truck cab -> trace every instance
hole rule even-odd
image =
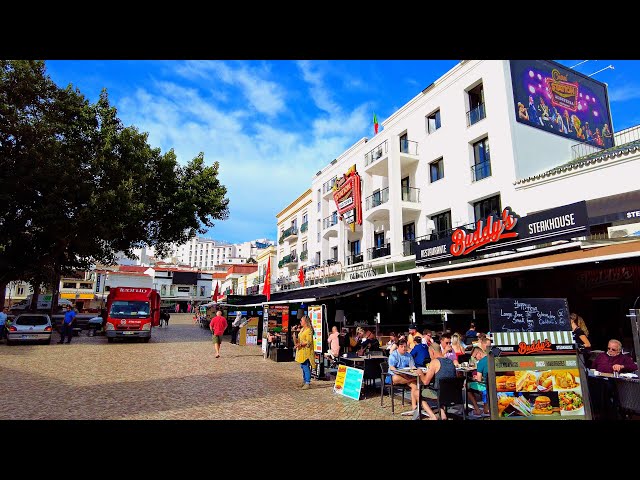
[[[160,295],[156,290],[148,288],[124,287],[117,287],[110,290],[107,302],[107,316],[105,324],[105,335],[110,343],[117,338],[138,338],[145,342],[150,340],[153,326],[158,326],[160,318]]]

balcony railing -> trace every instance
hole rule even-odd
[[[337,180],[337,177],[333,177],[333,178],[323,184],[322,191],[323,195],[333,190],[333,186],[334,186]]]
[[[486,161],[476,164],[471,167],[472,177],[472,181],[474,182],[485,178],[491,176],[491,165],[490,160],[486,160]]]
[[[640,125],[625,129],[613,134],[613,141],[614,147],[605,150],[601,147],[595,146],[588,143],[581,143],[572,146],[572,161],[580,158],[599,155],[605,151],[610,152],[614,152],[618,150],[622,150],[624,146],[640,142]]]
[[[291,254],[283,257],[278,264],[278,267],[281,268],[289,264],[293,263],[297,263],[297,255],[295,254]]]
[[[415,254],[414,249],[414,244],[415,240],[405,240],[402,242],[403,246],[403,256],[407,256]]]
[[[338,262],[337,258],[330,258],[323,260],[322,263],[323,266],[329,266],[334,264]]]
[[[300,232],[303,233],[307,231],[308,229],[308,221],[302,224],[300,228]]]
[[[308,256],[308,250],[302,250],[300,254],[300,260],[303,261],[307,260]]]
[[[387,154],[388,150],[388,144],[386,140],[369,152],[365,154],[365,167],[373,163]]]
[[[389,199],[389,191],[388,187],[382,190],[381,190],[366,198],[365,203],[365,211],[376,207],[382,204],[387,202]]]
[[[470,126],[485,118],[486,116],[485,104],[481,103],[474,108],[467,112],[467,126]]]
[[[323,229],[326,229],[331,227],[337,224],[338,220],[337,212],[323,219]]]
[[[400,152],[406,154],[408,154],[416,156],[418,155],[418,142],[407,140],[402,140],[400,143]]]
[[[367,250],[368,254],[368,259],[371,260],[382,257],[390,255],[390,245],[388,242],[386,245],[379,247],[374,247],[370,248]]]
[[[351,265],[364,262],[363,261],[363,257],[362,253],[358,254],[354,254],[346,256],[346,263],[347,265]]]
[[[408,202],[419,203],[420,199],[419,200],[420,189],[416,188],[408,187],[409,188],[405,187],[402,190],[402,201]]]

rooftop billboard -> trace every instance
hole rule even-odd
[[[510,60],[516,120],[521,123],[561,136],[592,145],[599,148],[609,148],[614,145],[608,97],[606,85],[565,67],[555,62],[543,60]]]

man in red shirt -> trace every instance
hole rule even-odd
[[[211,321],[209,326],[212,333],[214,348],[216,353],[215,358],[220,358],[220,349],[222,338],[224,332],[227,327],[227,321],[220,310],[218,310],[215,317]]]

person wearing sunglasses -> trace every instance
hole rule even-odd
[[[623,373],[634,372],[639,368],[629,355],[622,353],[622,345],[620,341],[612,338],[608,343],[607,353],[603,352],[598,355],[593,362],[592,368],[603,373],[612,373],[616,372]]]

